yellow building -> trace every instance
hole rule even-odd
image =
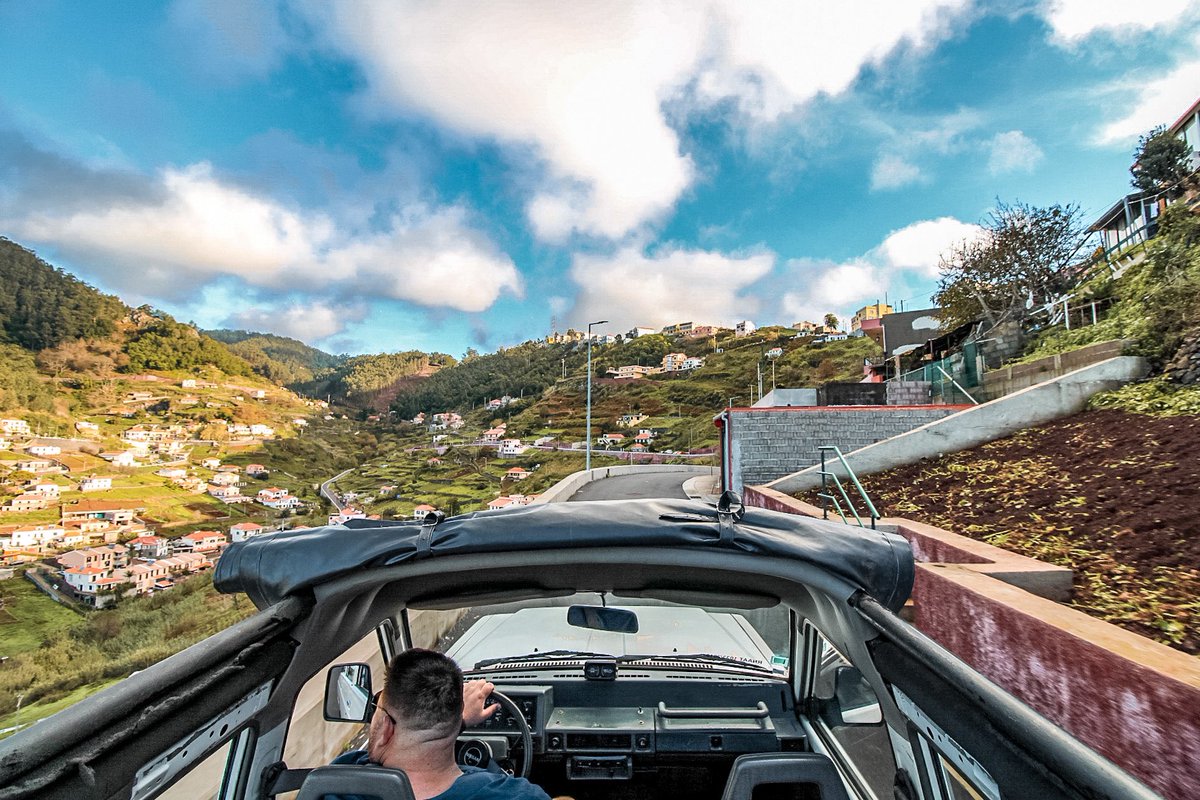
[[[869,320],[876,320],[887,314],[893,313],[893,308],[887,303],[878,303],[866,306],[858,310],[854,315],[851,322],[851,331],[859,331],[863,326],[863,322]]]

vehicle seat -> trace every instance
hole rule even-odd
[[[813,798],[817,800],[850,800],[845,787],[833,763],[828,756],[815,753],[781,753],[744,754],[735,760],[727,781],[722,800],[750,800],[754,798]]]
[[[368,765],[330,765],[313,769],[301,784],[296,800],[319,800],[326,796],[341,798],[350,796],[379,798],[383,800],[415,800],[409,780],[403,771]]]

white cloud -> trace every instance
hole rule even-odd
[[[688,320],[701,324],[728,324],[752,317],[758,308],[757,300],[742,294],[746,289],[769,273],[774,265],[775,255],[764,252],[735,256],[714,252],[681,248],[665,249],[648,255],[635,247],[626,247],[610,255],[576,255],[569,273],[580,289],[572,316],[575,326],[597,319],[610,319],[609,330],[622,331],[639,325],[657,327]]]
[[[318,301],[306,303],[296,303],[279,306],[257,306],[245,309],[230,315],[224,325],[240,329],[269,332],[301,340],[310,343],[345,331],[348,323],[360,321],[365,317],[366,304],[354,304],[347,306],[336,306]]]
[[[893,302],[907,293],[929,287],[931,279],[937,277],[939,257],[952,245],[978,234],[982,228],[950,217],[920,221],[890,233],[880,244],[858,257],[839,263],[809,259],[799,259],[788,262],[788,283],[803,287],[802,291],[786,293],[781,300],[781,309],[788,322],[807,320],[819,322],[825,313],[832,312],[848,321],[850,314],[861,306],[885,299],[890,294]]]
[[[208,165],[198,164],[182,170],[167,169],[161,175],[162,202],[82,205],[61,211],[43,210],[24,215],[10,208],[1,222],[27,240],[46,243],[104,275],[108,286],[140,296],[185,300],[208,282],[232,276],[252,286],[283,291],[383,297],[470,312],[485,310],[505,290],[520,294],[522,282],[514,264],[487,237],[469,227],[466,210],[460,207],[432,209],[416,205],[393,217],[385,230],[356,236],[341,232],[330,216],[293,209],[216,179]]]
[[[883,4],[866,0],[820,5],[783,2],[744,3],[727,0],[602,1],[565,3],[543,0],[512,4],[481,4],[464,0],[434,4],[375,0],[350,5],[309,3],[308,12],[334,45],[359,61],[371,88],[363,107],[403,114],[420,113],[470,136],[535,147],[548,172],[525,209],[538,236],[557,241],[575,231],[615,239],[663,216],[693,182],[696,170],[664,114],[663,102],[689,99],[704,105],[732,99],[746,120],[768,123],[822,93],[844,92],[864,64],[877,62],[905,41],[920,49],[949,34],[950,23],[970,4],[965,0],[928,0]]]
[[[1133,3],[1126,0],[1048,0],[1042,10],[1055,38],[1061,42],[1072,45],[1099,32],[1105,32],[1121,38],[1168,24],[1178,24],[1189,17],[1194,17],[1200,8],[1199,0],[1155,0],[1151,2]]]
[[[1034,141],[1019,130],[1013,130],[996,134],[989,143],[988,171],[993,175],[1000,175],[1015,172],[1030,172],[1044,157],[1043,152]]]
[[[878,159],[872,170],[870,187],[872,191],[883,191],[897,189],[920,182],[924,179],[920,169],[902,157],[894,154],[885,154]]]
[[[1124,114],[1102,128],[1097,138],[1100,144],[1126,144],[1132,150],[1139,136],[1160,125],[1170,125],[1195,102],[1200,81],[1200,59],[1181,64],[1158,78],[1129,86],[1119,93]],[[1136,97],[1131,104],[1128,94]]]
[[[874,252],[880,263],[891,269],[913,270],[927,277],[937,277],[939,258],[951,246],[964,240],[974,238],[983,230],[980,226],[963,222],[951,217],[942,217],[937,219],[917,222],[889,234]]]

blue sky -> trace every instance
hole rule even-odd
[[[938,253],[972,233],[996,200],[1078,204],[1089,221],[1127,191],[1130,155],[1140,133],[1175,120],[1200,96],[1200,1],[1164,0],[1141,4],[1103,0],[744,2],[734,0],[475,3],[356,0],[341,3],[220,0],[102,3],[27,0],[0,5],[0,232],[134,306],[145,302],[206,327],[236,327],[287,334],[334,352],[490,350],[603,318],[608,332],[679,322],[784,324],[852,311],[879,298],[920,308],[936,285]]]

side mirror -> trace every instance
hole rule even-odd
[[[834,680],[834,693],[842,723],[846,725],[870,725],[883,722],[882,711],[877,698],[858,668],[850,666],[841,666],[836,669]]]
[[[334,665],[328,670],[324,703],[324,717],[326,721],[347,722],[368,722],[374,711],[372,701],[372,681],[370,665],[361,663]]]
[[[637,633],[639,629],[638,619],[636,613],[623,609],[600,606],[573,605],[568,608],[567,621],[569,625],[595,630],[622,633]]]

